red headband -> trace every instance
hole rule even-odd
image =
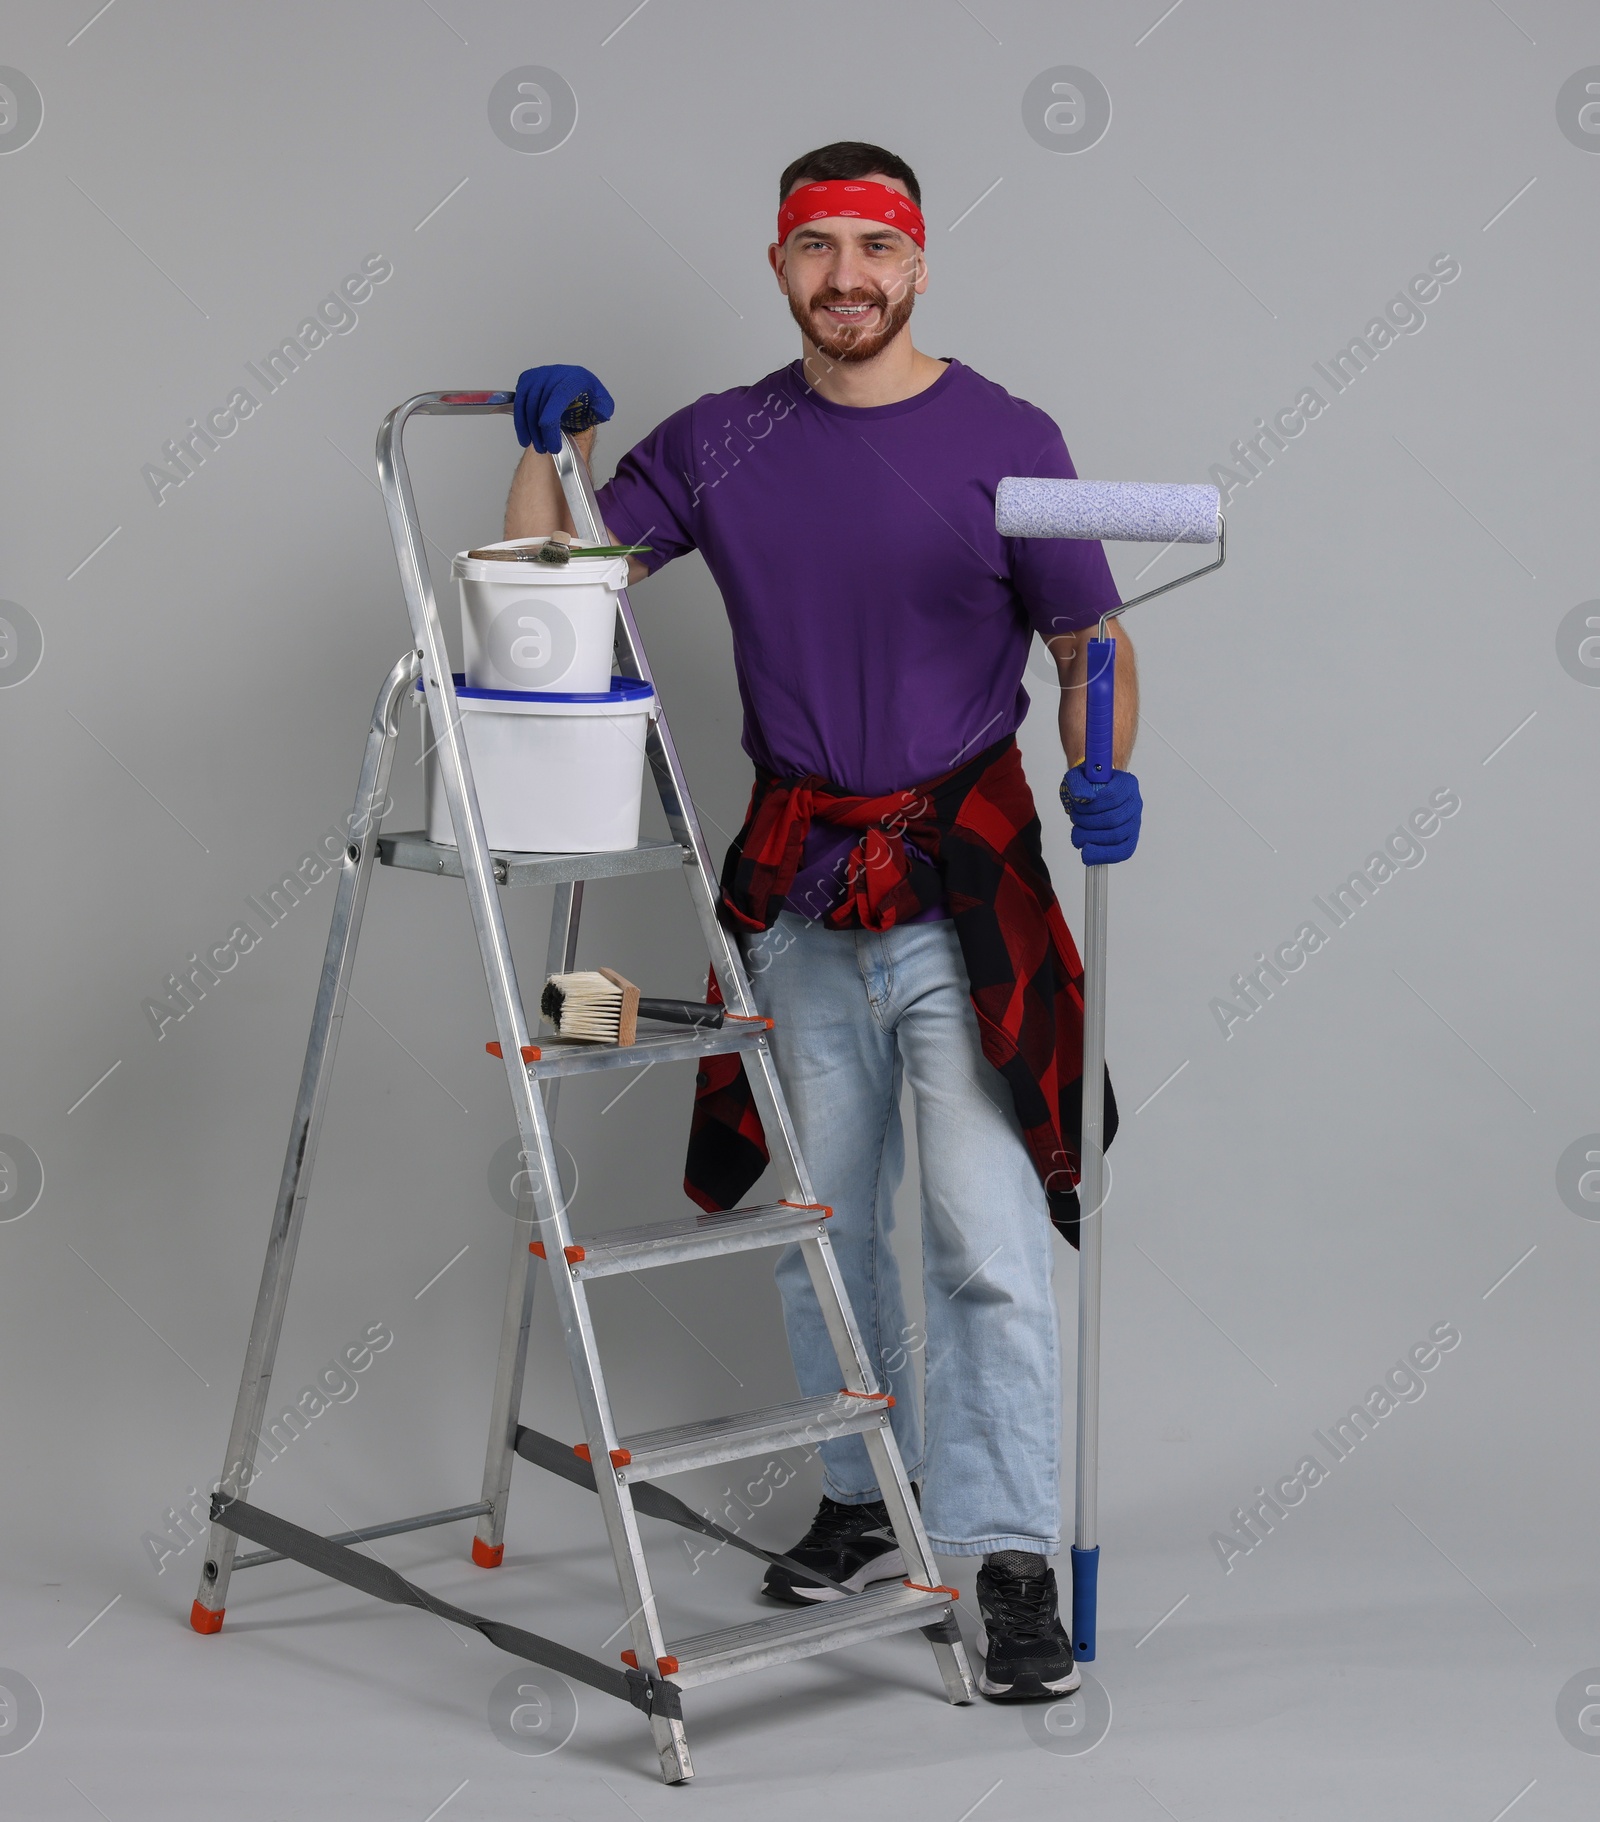
[[[801,185],[780,206],[776,236],[782,244],[792,230],[803,223],[834,217],[860,217],[900,229],[922,249],[925,244],[924,219],[915,202],[908,196],[878,182],[837,179]]]

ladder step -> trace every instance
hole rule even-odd
[[[563,854],[491,850],[495,881],[508,886],[559,883],[679,869],[691,859],[677,841],[643,837],[636,847],[626,850]],[[379,836],[378,853],[382,865],[459,879],[463,876],[459,850],[455,845],[432,843],[421,830]]]
[[[824,1206],[784,1203],[744,1208],[713,1214],[705,1213],[585,1238],[565,1250],[575,1278],[596,1278],[700,1258],[786,1244],[819,1235],[832,1211]],[[544,1257],[543,1242],[534,1241],[531,1250]]]
[[[696,1060],[704,1056],[759,1050],[771,1028],[768,1019],[729,1016],[721,1029],[699,1030],[665,1029],[640,1035],[634,1044],[625,1046],[544,1037],[523,1051],[523,1059],[532,1075],[539,1080],[610,1070],[640,1068],[662,1061]],[[485,1045],[489,1055],[501,1056],[498,1040]]]
[[[887,1425],[892,1396],[886,1393],[862,1394],[838,1392],[620,1438],[619,1461],[613,1458],[622,1481],[652,1480],[703,1466],[755,1456],[767,1450],[830,1439]]]
[[[679,1662],[671,1680],[687,1688],[930,1624],[951,1613],[956,1591],[949,1589],[924,1590],[902,1582],[889,1587],[669,1643],[667,1650]]]

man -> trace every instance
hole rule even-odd
[[[1098,543],[1000,539],[994,526],[995,485],[1004,474],[1075,477],[1061,433],[1047,415],[953,359],[933,359],[913,345],[909,317],[929,281],[918,183],[909,165],[881,147],[845,141],[806,155],[784,171],[770,264],[802,337],[802,357],[751,385],[704,397],[670,417],[626,455],[599,496],[609,536],[652,549],[630,559],[630,584],[694,547],[702,552],[727,606],[756,792],[724,873],[721,915],[739,933],[758,1004],[775,1022],[774,1055],[859,1326],[895,1402],[894,1429],[936,1551],[984,1558],[977,1580],[985,1695],[998,1700],[1053,1699],[1080,1686],[1049,1566],[1060,1546],[1061,1366],[1052,1274],[1051,1219],[1074,1239],[1081,971],[1038,852],[1038,826],[1012,737],[1028,706],[1020,681],[1033,631],[1044,637],[1059,670],[1059,727],[1067,760],[1082,767],[1086,628],[1120,601]],[[572,528],[550,458],[565,423],[586,458],[613,402],[584,368],[539,368],[522,375],[515,409],[524,455],[507,501],[507,538]],[[862,1442],[855,1436],[823,1444],[824,1499],[794,1557],[853,1589],[904,1572]],[[906,1319],[890,1237],[893,1193],[904,1166],[899,1090],[913,1088],[921,1177],[926,1336]],[[1062,787],[1085,863],[1126,859],[1138,837],[1138,784],[1122,769],[1098,790],[1076,769]],[[838,1388],[838,1368],[797,1247],[776,1268],[798,1381],[807,1396]],[[761,1160],[712,1184],[716,1134],[701,1123],[691,1144],[689,1191],[711,1207],[739,1200]],[[1115,763],[1126,766],[1137,711],[1133,652],[1118,628]],[[822,1585],[774,1568],[762,1592],[791,1604],[830,1597]],[[916,1354],[925,1351],[926,1448],[915,1386]]]

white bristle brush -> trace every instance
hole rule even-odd
[[[723,1025],[725,1008],[701,1002],[643,997],[636,986],[612,969],[554,974],[547,979],[540,1000],[541,1011],[562,1038],[628,1046],[634,1044],[638,1017],[677,1024],[713,1028]]]

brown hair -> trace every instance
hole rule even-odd
[[[882,147],[865,142],[839,141],[814,150],[793,161],[780,177],[779,198],[780,204],[797,183],[843,179],[861,179],[880,173],[892,176],[904,184],[913,201],[921,208],[920,186],[912,169],[905,161]]]

